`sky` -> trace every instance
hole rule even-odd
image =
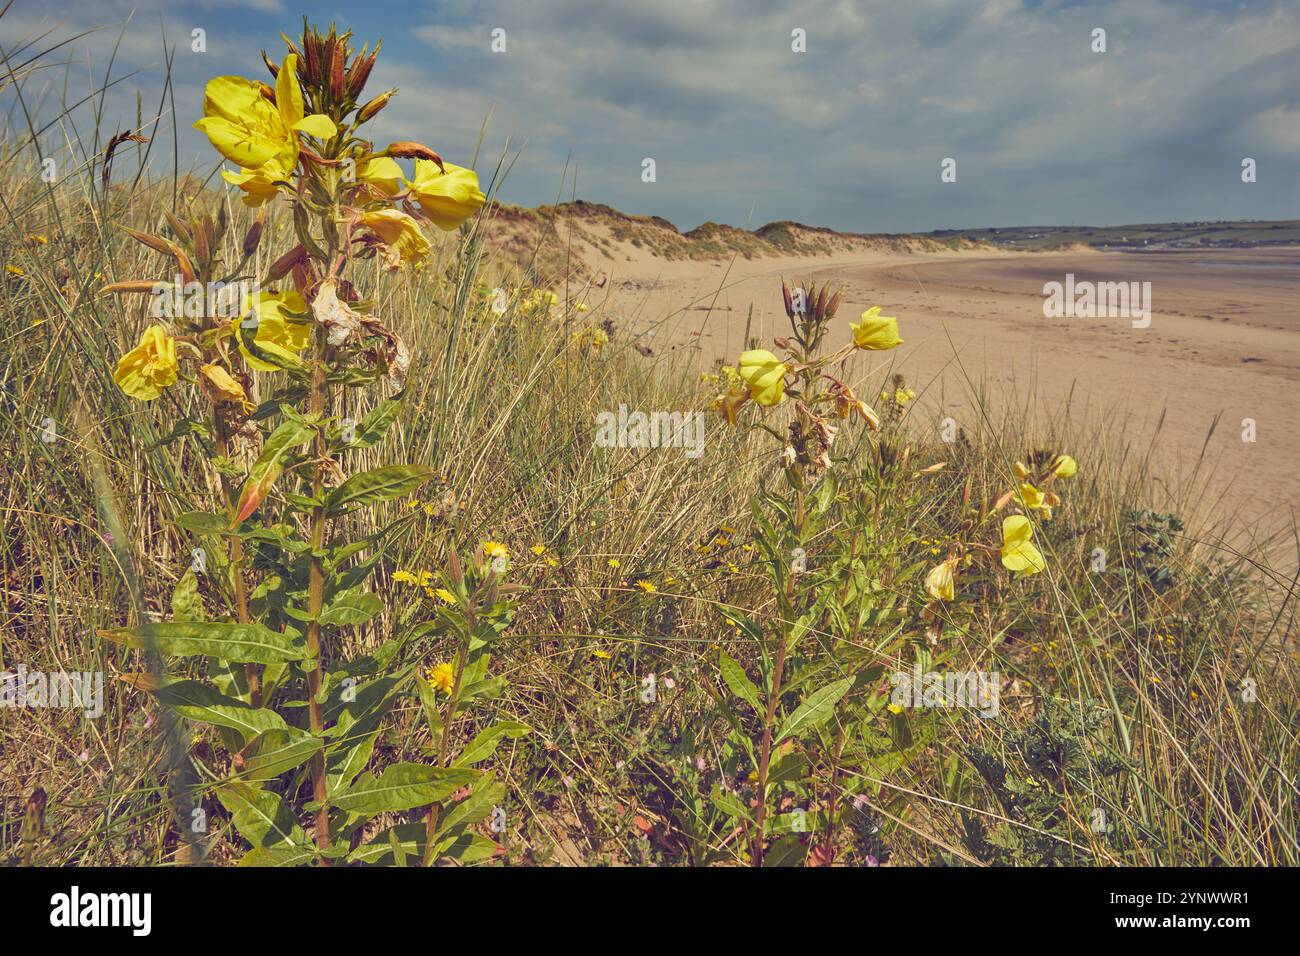
[[[170,175],[174,154],[183,170],[213,171],[219,158],[190,124],[200,116],[205,81],[223,73],[266,79],[258,50],[283,57],[278,31],[301,32],[301,16],[353,30],[357,45],[383,37],[383,50],[367,90],[401,89],[373,126],[375,141],[418,139],[461,166],[474,159],[485,181],[506,153],[513,162],[498,194],[502,201],[534,206],[576,196],[638,214],[663,216],[685,230],[709,220],[747,228],[785,219],[847,231],[897,232],[1021,225],[1105,225],[1186,220],[1300,218],[1300,0],[1124,0],[1094,3],[1083,0],[495,0],[321,3],[284,0],[88,0],[69,4],[16,0],[0,21],[0,51],[12,66],[57,43],[41,69],[0,93],[7,124],[25,128],[23,109],[53,120],[62,96],[75,101],[110,80],[100,126],[110,132],[136,126],[137,98],[147,121],[158,114],[170,49],[175,107],[154,130],[151,171]],[[94,126],[86,105],[72,114],[79,132]],[[1255,159],[1256,183],[1242,183],[1242,160]],[[955,159],[956,181],[941,182],[943,160]],[[194,29],[204,30],[205,51],[191,50]],[[505,52],[492,50],[495,30],[504,31]],[[646,158],[654,160],[655,182],[643,181]],[[1105,52],[1093,51],[1097,29],[1105,30]],[[54,149],[69,128],[51,128]]]

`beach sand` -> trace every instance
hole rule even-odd
[[[715,357],[734,362],[748,330],[765,347],[790,330],[780,299],[780,278],[842,284],[847,294],[829,342],[844,342],[862,310],[874,304],[898,318],[905,345],[874,360],[891,364],[921,396],[916,415],[951,415],[964,427],[976,413],[971,383],[982,383],[988,395],[1020,407],[1032,402],[1057,414],[1067,405],[1072,419],[1100,421],[1151,462],[1152,471],[1175,499],[1194,473],[1202,502],[1252,528],[1290,525],[1300,493],[1300,247],[1135,253],[1091,251],[1021,254],[993,250],[930,254],[712,261],[665,261],[642,253],[608,264],[610,298],[646,340],[658,334],[661,347],[693,356],[705,368]],[[1128,318],[1045,318],[1043,283],[1064,282],[1068,272],[1078,280],[1151,282],[1152,317],[1149,328],[1134,328]],[[1242,441],[1244,418],[1255,422],[1255,442]]]

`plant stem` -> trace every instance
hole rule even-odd
[[[766,818],[767,780],[771,754],[772,739],[776,708],[780,695],[789,637],[794,622],[789,621],[782,627],[773,676],[768,695],[757,782],[759,803],[751,858],[753,867],[763,867],[764,831]],[[801,533],[804,521],[804,492],[800,489],[796,494],[795,539]],[[793,601],[794,581],[794,569],[786,578],[786,603],[789,607]]]
[[[241,539],[236,535],[230,535],[229,555],[235,598],[237,621],[246,625],[250,620],[246,583],[243,574],[244,552]],[[248,662],[245,667],[251,705],[256,708],[261,706],[260,677],[256,663]],[[219,453],[224,459],[230,455],[230,439],[227,426],[219,411],[214,407],[214,421]],[[236,513],[236,506],[229,478],[223,474],[219,476],[223,504],[232,519]]]
[[[313,668],[308,674],[310,728],[313,734],[319,737],[323,730],[323,718],[319,695],[322,682],[322,652],[318,617],[322,609],[324,590],[324,572],[321,555],[325,536],[325,516],[323,504],[319,503],[324,489],[322,465],[314,470],[312,485],[313,497],[319,502],[312,508],[310,524],[311,557],[310,561],[308,607],[311,621],[307,633],[307,652],[313,659]],[[317,846],[324,851],[329,845],[329,814],[326,798],[325,760],[323,748],[313,755],[310,765],[314,799],[323,806],[317,811],[315,833]],[[315,359],[309,408],[313,415],[322,416],[326,405],[326,366],[324,328],[317,326],[315,330]],[[314,448],[318,462],[323,460],[327,453],[323,427],[318,425]]]

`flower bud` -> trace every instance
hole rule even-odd
[[[445,172],[444,163],[440,156],[428,147],[416,142],[403,141],[389,144],[384,152],[391,157],[424,159],[432,161]]]
[[[263,211],[257,217],[250,227],[245,236],[243,241],[242,250],[245,257],[249,257],[256,251],[261,239],[265,221],[265,215]]]
[[[380,112],[387,104],[393,95],[397,93],[397,89],[393,89],[380,94],[362,106],[358,113],[358,122],[361,123],[367,122]]]

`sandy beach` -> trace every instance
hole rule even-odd
[[[740,351],[748,318],[751,336],[766,341],[789,330],[778,296],[781,277],[843,283],[847,296],[838,318],[845,334],[862,309],[875,304],[899,318],[906,344],[887,358],[921,395],[920,410],[962,418],[972,414],[971,381],[1022,406],[1030,399],[1058,412],[1066,401],[1074,417],[1103,416],[1136,451],[1151,451],[1152,472],[1174,492],[1195,472],[1202,491],[1244,524],[1271,527],[1287,523],[1300,499],[1300,428],[1300,248],[1127,253],[1090,251],[1020,254],[992,250],[934,254],[708,261],[667,261],[637,254],[609,264],[614,298],[642,331],[665,330],[670,348],[697,350],[699,358],[733,357]],[[1128,318],[1045,318],[1043,284],[1064,281],[1068,273],[1078,282],[1150,282],[1150,327],[1136,329]],[[1256,441],[1242,441],[1244,419],[1254,420]]]

